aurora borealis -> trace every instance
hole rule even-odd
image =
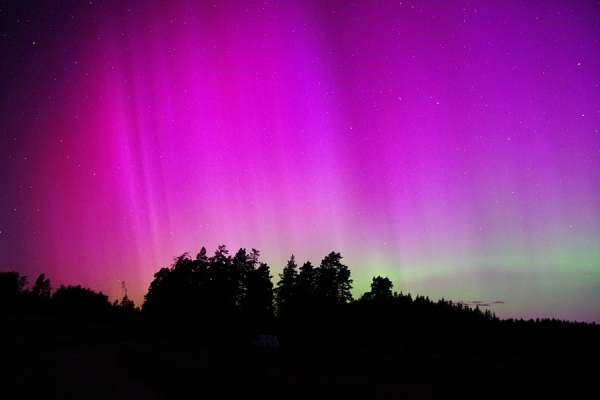
[[[334,1],[239,2],[213,1],[92,1],[4,2],[0,9],[0,189],[0,271],[18,271],[32,282],[42,272],[57,285],[77,283],[120,299],[122,281],[126,281],[129,295],[139,306],[154,273],[185,251],[195,255],[204,245],[210,254],[222,243],[233,253],[239,248],[257,248],[276,278],[292,253],[300,263],[308,260],[316,264],[331,251],[340,252],[353,275],[355,297],[368,290],[373,275],[389,276],[397,291],[467,302],[480,301],[502,318],[552,318],[600,322],[600,5],[594,1],[498,2],[383,1],[378,3]]]

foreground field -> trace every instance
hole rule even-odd
[[[284,341],[279,349],[255,348],[249,343],[237,343],[196,338],[152,335],[128,329],[45,319],[3,319],[0,335],[1,398],[78,399],[84,398],[101,399],[219,398],[272,399],[343,398],[349,399],[406,398],[543,398],[580,397],[588,390],[594,390],[598,367],[583,355],[559,359],[549,358],[481,357],[453,354],[423,354],[363,346],[350,348],[337,347],[287,346]]]

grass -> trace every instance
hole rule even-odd
[[[203,398],[292,399],[342,398],[346,399],[411,398],[549,398],[564,394],[583,393],[582,388],[592,388],[594,371],[579,362],[566,363],[562,360],[542,360],[511,358],[494,359],[453,354],[423,354],[371,348],[313,348],[303,347],[270,349],[207,343],[181,338],[177,340],[155,341],[122,353],[122,361],[137,380],[143,382],[157,392],[168,398],[185,398],[191,394]]]
[[[599,367],[584,355],[562,358],[483,357],[460,354],[437,354],[409,352],[378,347],[332,347],[286,346],[285,342],[278,348],[254,348],[250,344],[230,343],[192,337],[161,336],[117,327],[42,318],[1,318],[0,323],[0,398],[62,398],[149,398],[153,396],[171,398],[315,399],[444,398],[547,398],[582,397],[587,389],[594,390]]]

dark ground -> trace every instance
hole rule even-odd
[[[362,348],[287,346],[284,341],[279,349],[255,348],[248,344],[233,343],[190,337],[172,337],[149,334],[123,328],[45,318],[13,318],[1,317],[0,322],[0,399],[156,399],[165,398],[328,399],[429,398],[581,398],[589,391],[597,393],[598,362],[581,355],[564,358],[490,357],[449,354],[424,354],[368,347]]]

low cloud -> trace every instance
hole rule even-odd
[[[460,305],[472,307],[492,307],[498,305],[504,304],[504,302],[502,301],[496,301],[490,302],[479,300],[465,301],[461,300],[456,302],[450,301],[447,303],[454,305]]]

